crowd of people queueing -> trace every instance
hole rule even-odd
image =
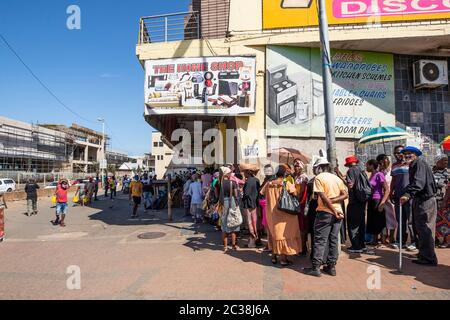
[[[314,177],[310,178],[306,175],[306,164],[297,158],[292,166],[282,163],[275,172],[270,164],[264,168],[264,181],[258,180],[258,169],[248,165],[235,166],[230,164],[216,170],[208,169],[203,172],[188,173],[184,178],[183,195],[185,214],[192,217],[195,223],[209,222],[222,231],[224,251],[229,251],[229,240],[233,250],[239,250],[237,240],[243,233],[243,228],[248,232],[248,248],[263,247],[262,237],[266,236],[267,240],[264,251],[271,253],[272,263],[287,266],[292,264],[290,257],[297,255],[310,257],[313,266],[304,270],[307,275],[321,276],[322,272],[335,276],[340,244],[344,244],[347,232],[351,245],[347,252],[359,254],[374,254],[373,248],[388,247],[398,250],[400,245],[409,251],[418,251],[417,259],[411,262],[421,265],[437,266],[438,262],[434,247],[449,248],[450,231],[449,206],[450,196],[448,164],[448,157],[444,155],[437,158],[433,169],[424,159],[420,150],[414,147],[397,146],[394,151],[395,162],[391,165],[390,157],[383,154],[366,162],[364,168],[356,156],[349,156],[346,160],[347,173],[343,174],[337,167],[333,173],[330,163],[324,158],[319,158],[313,165]],[[294,209],[286,210],[282,203],[293,203]],[[399,221],[402,225],[402,243],[400,244]],[[402,211],[402,221],[400,222],[400,207]]]

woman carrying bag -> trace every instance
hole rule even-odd
[[[265,196],[267,203],[267,222],[272,241],[271,245],[272,251],[272,263],[277,265],[278,261],[277,256],[280,256],[280,263],[282,267],[290,266],[292,262],[288,260],[288,256],[294,256],[300,253],[302,248],[301,246],[300,231],[298,220],[298,214],[288,213],[284,210],[282,200],[292,200],[296,198],[288,198],[287,193],[296,197],[296,192],[295,185],[289,181],[288,174],[290,170],[288,165],[281,164],[276,174],[276,179],[267,183],[260,192]]]
[[[226,167],[221,167],[222,174],[222,178],[220,192],[220,197],[219,201],[222,207],[221,226],[223,237],[224,253],[228,253],[228,236],[231,235],[233,250],[239,250],[236,241],[237,235],[240,231],[240,227],[243,221],[241,213],[236,201],[238,193],[238,185],[230,180],[232,170]]]

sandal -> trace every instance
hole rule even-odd
[[[61,221],[60,226],[64,228],[65,227],[66,227],[65,223],[63,221],[62,223]]]
[[[271,260],[272,264],[274,264],[274,265],[278,263],[278,260],[276,255],[273,255],[272,259]]]

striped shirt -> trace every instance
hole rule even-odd
[[[394,185],[393,188],[395,198],[399,199],[399,198],[403,196],[405,189],[409,184],[409,168],[408,164],[402,162],[398,162],[392,165],[391,176],[394,181]]]

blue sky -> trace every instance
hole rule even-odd
[[[98,117],[104,117],[108,124],[107,133],[112,135],[112,148],[125,151],[133,155],[138,155],[151,150],[151,127],[144,121],[143,114],[144,108],[143,101],[144,73],[136,57],[135,52],[139,27],[139,17],[144,16],[187,11],[190,0],[133,0],[121,1],[99,0],[30,0],[26,1],[8,0],[0,0],[0,32],[39,78],[68,106],[84,117],[95,122]],[[73,121],[101,132],[101,124],[87,122],[68,112],[47,93],[0,40],[0,115],[28,122],[71,124]],[[69,30],[66,26],[68,15],[66,11],[69,5],[78,5],[81,10],[81,30]]]

